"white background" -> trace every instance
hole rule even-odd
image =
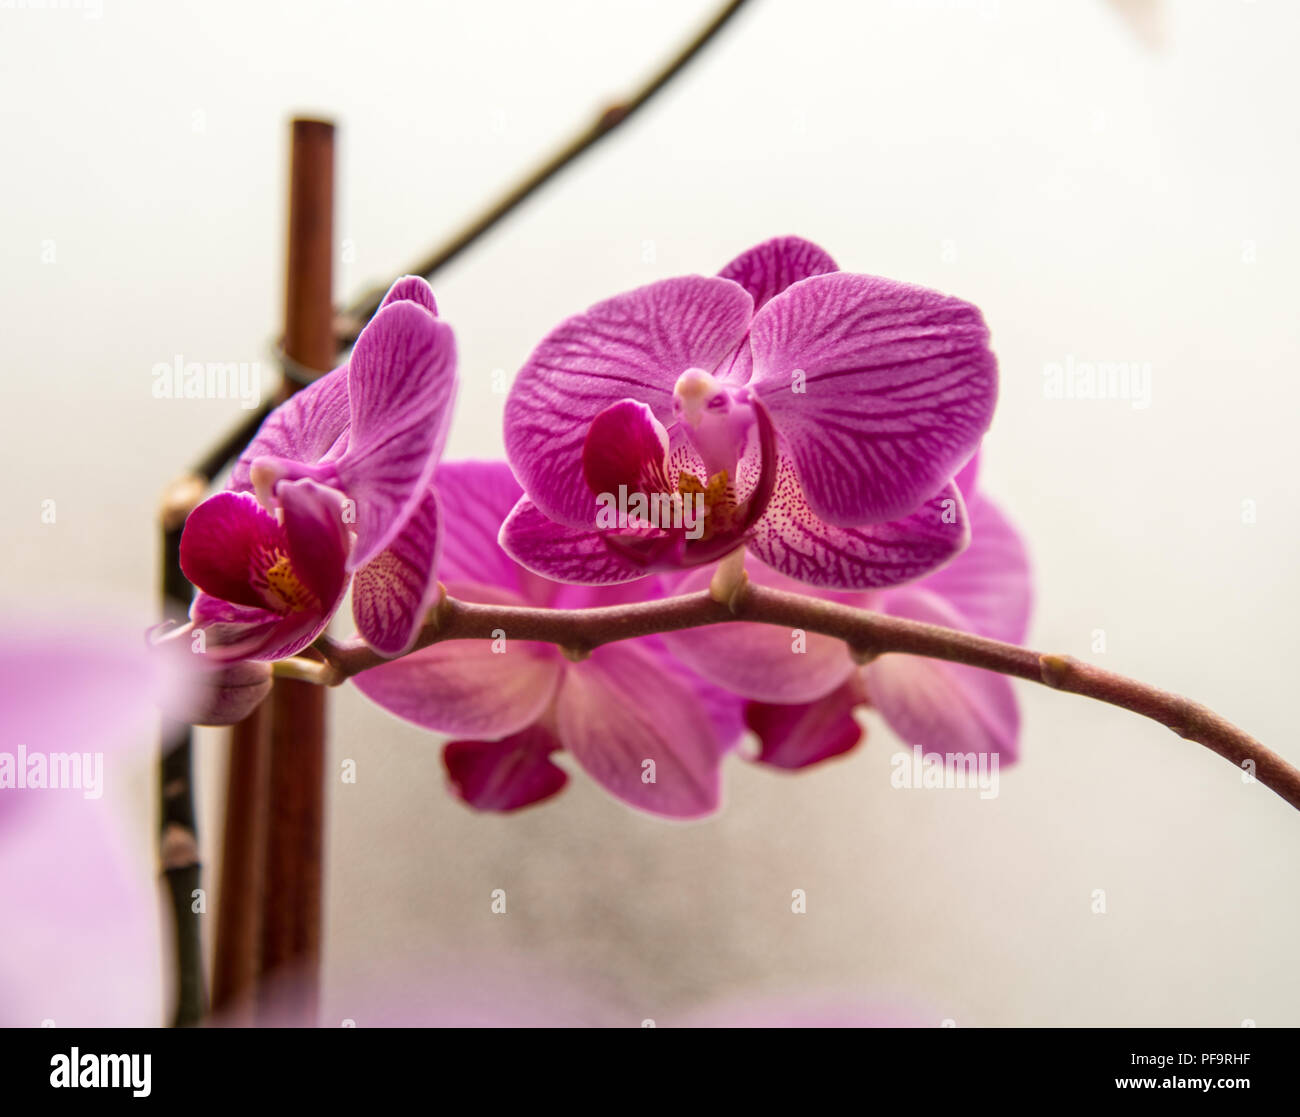
[[[713,271],[751,243],[788,231],[819,241],[846,268],[937,286],[983,307],[1002,366],[1001,403],[986,446],[984,484],[1027,534],[1037,570],[1034,646],[1078,655],[1201,699],[1296,762],[1297,287],[1297,5],[1278,0],[1166,3],[1155,45],[1104,1],[758,2],[659,100],[437,279],[438,299],[460,342],[462,390],[449,456],[498,456],[503,397],[492,392],[492,370],[514,371],[553,323],[601,297],[666,275]],[[330,1012],[348,1016],[348,989],[371,970],[501,953],[592,975],[623,1005],[629,1021],[673,1019],[708,1000],[829,990],[964,1025],[1300,1025],[1300,972],[1293,962],[1300,914],[1300,815],[1212,754],[1132,715],[1023,685],[1023,763],[1003,775],[999,799],[889,788],[889,758],[899,743],[875,720],[866,749],[796,777],[729,762],[725,812],[705,824],[678,826],[631,814],[577,774],[561,799],[512,819],[470,814],[443,790],[438,739],[399,725],[349,691],[336,695],[330,762],[357,761],[357,785],[331,783],[327,947]],[[604,3],[189,3],[104,0],[103,12],[0,10],[0,319],[4,597],[65,609],[106,599],[148,621],[154,608],[156,498],[165,481],[244,415],[237,402],[152,399],[152,366],[173,360],[263,361],[281,315],[287,120],[296,111],[329,114],[340,123],[337,290],[341,299],[401,271],[668,54],[712,9],[704,0]],[[1067,360],[1150,362],[1152,403],[1045,399],[1043,366]],[[215,864],[224,754],[218,734],[202,737],[205,855]],[[152,872],[149,772],[130,772],[141,872]],[[489,913],[493,888],[508,890],[509,915]],[[793,888],[807,890],[808,914],[790,914]],[[57,500],[57,524],[40,523],[43,499]],[[1105,889],[1107,914],[1092,914],[1093,890]]]

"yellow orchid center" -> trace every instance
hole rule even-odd
[[[728,531],[737,524],[741,511],[737,504],[727,471],[722,470],[709,477],[707,483],[702,482],[695,476],[685,471],[679,473],[677,491],[683,498],[702,494],[704,509],[703,533],[699,538],[707,540],[716,533]]]
[[[262,568],[259,578],[255,570],[253,584],[273,611],[283,614],[298,612],[320,607],[319,599],[302,581],[292,566],[287,554],[277,548],[269,552],[263,552],[257,565]]]

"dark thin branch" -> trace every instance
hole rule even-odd
[[[748,0],[731,0],[663,67],[627,100],[608,106],[596,119],[475,217],[409,272],[429,279],[498,224],[563,169],[628,120],[687,66],[738,12]],[[195,464],[192,471],[209,482],[245,449],[272,407],[268,405],[253,412]],[[361,296],[337,316],[335,330],[339,355],[349,349],[366,323],[373,317],[392,281]]]
[[[448,640],[493,638],[500,631],[513,640],[549,642],[578,658],[604,644],[636,637],[735,621],[750,621],[819,633],[843,640],[860,662],[888,652],[917,655],[973,666],[1094,699],[1138,713],[1221,755],[1300,810],[1300,770],[1206,707],[1182,697],[1064,656],[1050,655],[955,630],[880,614],[825,600],[746,583],[726,605],[704,591],[660,600],[591,609],[559,610],[478,604],[445,597],[419,635],[414,650]],[[296,676],[331,685],[388,661],[359,641],[343,645],[324,638],[316,645],[330,668],[310,673],[305,664]],[[298,672],[300,661],[290,661],[285,673]]]
[[[223,440],[212,447],[193,467],[193,473],[210,483],[228,464],[239,456],[251,441],[274,406],[274,402],[270,402],[250,412],[239,426],[231,430]]]
[[[172,1023],[177,1027],[198,1025],[206,1009],[201,942],[200,914],[194,910],[193,892],[201,886],[201,865],[199,859],[193,782],[192,727],[164,720],[158,785],[160,810],[159,858],[170,901],[175,984]],[[179,620],[188,612],[192,590],[180,571],[178,555],[183,514],[178,521],[165,515],[162,532],[164,613]]]

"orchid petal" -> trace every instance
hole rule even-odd
[[[259,554],[272,552],[284,543],[283,529],[273,515],[261,507],[253,496],[247,493],[221,492],[206,499],[191,512],[184,525],[179,551],[181,569],[189,581],[201,590],[221,599],[259,609],[266,603],[250,583],[250,574]]]
[[[574,527],[591,525],[595,508],[581,466],[588,426],[601,411],[622,399],[633,398],[649,406],[655,418],[666,427],[672,422],[672,392],[679,375],[693,367],[712,372],[740,346],[752,315],[752,300],[738,284],[715,277],[690,276],[662,281],[609,299],[562,323],[542,341],[517,376],[506,406],[506,443],[509,460],[528,495],[549,518]]]
[[[746,724],[759,736],[761,751],[755,759],[761,763],[788,770],[801,769],[849,751],[863,738],[864,731],[854,716],[854,709],[860,702],[857,687],[846,683],[815,702],[801,705],[780,705],[758,702],[748,703],[745,710]]]
[[[519,732],[536,721],[549,707],[566,669],[557,650],[549,645],[506,638],[505,642],[482,640],[437,643],[355,676],[354,683],[362,693],[392,714],[425,728],[471,739],[497,739]],[[518,605],[518,598],[507,592],[480,585],[454,583],[447,588],[460,598]]]
[[[360,634],[368,644],[382,655],[396,657],[409,649],[414,642],[429,610],[438,600],[438,558],[441,535],[438,497],[434,489],[429,488],[415,513],[389,547],[355,572],[352,593],[353,614]]]
[[[965,665],[900,654],[885,654],[864,668],[868,699],[904,743],[943,753],[999,754],[1002,763],[1012,763],[1018,755],[1019,709],[1008,677]],[[961,617],[940,598],[917,587],[892,592],[888,597],[889,614],[917,621],[951,627],[962,627]]]
[[[348,447],[336,464],[340,486],[356,504],[357,539],[348,570],[363,566],[388,546],[414,514],[433,475],[444,444],[456,385],[455,345],[451,329],[417,302],[407,300],[391,303],[377,314],[358,340],[349,365],[351,424]]]
[[[755,318],[751,332],[754,372],[751,384],[766,405],[791,450],[810,506],[822,519],[844,527],[886,521],[906,515],[941,488],[974,451],[990,422],[996,397],[996,362],[988,347],[988,332],[978,310],[969,304],[922,288],[874,277],[835,273],[804,280],[772,299]]]
[[[273,661],[294,656],[314,642],[328,626],[330,617],[315,610],[290,614],[286,616],[224,602],[199,593],[190,609],[195,629],[203,631],[204,653],[213,665],[224,665],[241,660]]]
[[[347,588],[345,566],[350,544],[349,532],[344,520],[345,501],[341,493],[308,480],[279,483],[275,493],[283,510],[283,527],[286,551],[294,571],[306,587],[315,594],[327,619],[336,611]]]
[[[978,484],[980,461],[980,452],[978,449],[962,467],[953,478],[953,482],[968,502],[975,495]]]
[[[816,244],[795,236],[786,236],[772,239],[751,248],[734,259],[719,272],[720,277],[732,280],[746,289],[753,299],[755,313],[772,298],[794,283],[813,276],[839,270],[834,260]]]
[[[550,760],[550,754],[561,747],[549,731],[539,726],[533,726],[496,742],[474,741],[453,741],[444,746],[443,759],[452,787],[463,801],[478,810],[504,812],[514,811],[552,797],[563,789],[568,779],[567,773]]]
[[[566,526],[552,521],[528,497],[522,497],[500,529],[500,547],[517,563],[533,573],[560,583],[596,585],[617,585],[646,577],[647,570],[614,552],[606,545],[604,535],[595,529]]]
[[[270,413],[253,439],[233,467],[227,488],[238,491],[252,491],[251,466],[259,458],[284,459],[312,463],[342,451],[345,444],[350,412],[347,366],[341,366],[298,391]]]
[[[945,600],[960,617],[957,627],[994,639],[1015,643],[1021,643],[1026,636],[1032,603],[1032,585],[1028,555],[1022,537],[1000,511],[987,499],[977,495],[968,504],[972,542],[955,561],[915,585]],[[882,595],[882,610],[891,611],[889,593]]]
[[[919,578],[954,558],[965,548],[971,536],[965,507],[958,489],[950,483],[909,515],[894,521],[849,528],[830,525],[812,510],[792,461],[783,454],[778,465],[776,485],[765,512],[756,525],[748,548],[761,560],[788,577],[813,586],[842,590],[869,590],[903,583]]]
[[[595,507],[597,496],[616,493],[624,486],[631,492],[659,493],[666,490],[665,464],[669,450],[669,439],[665,427],[656,420],[650,407],[631,399],[623,399],[611,405],[596,416],[590,425],[583,449],[583,466],[584,476]]]
[[[845,681],[855,669],[842,641],[827,636],[770,625],[737,622],[718,624],[687,631],[666,633],[660,638],[673,655],[705,679],[747,698],[785,704],[806,703],[820,699]],[[750,561],[746,571],[754,582],[780,589],[800,589],[797,583]],[[675,592],[681,594],[702,590],[708,586],[713,568],[693,570],[676,583]]]
[[[702,717],[698,697],[679,675],[663,667],[661,656],[650,647],[639,643],[610,645],[596,649],[588,659],[571,667],[556,700],[555,713],[558,737],[587,773],[610,793],[633,807],[666,817],[695,818],[713,812],[719,804],[719,761],[733,742],[720,740],[710,718]]]
[[[203,653],[213,664],[224,665],[237,660],[274,660],[292,656],[310,644],[325,628],[329,620],[315,611],[285,616],[263,609],[235,604],[200,592],[195,597],[189,612],[196,631],[202,633]]]
[[[407,301],[415,302],[435,316],[438,316],[438,308],[431,286],[422,276],[408,275],[395,280],[380,305],[380,310],[396,302]]]
[[[522,496],[522,490],[505,461],[446,461],[439,466],[434,478],[443,517],[442,552],[439,562],[439,576],[443,582],[472,581],[497,586],[517,593],[531,605],[548,605],[557,588],[554,583],[525,570],[513,561],[497,542],[503,523]]]

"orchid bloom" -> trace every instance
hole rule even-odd
[[[629,805],[660,816],[691,819],[711,812],[719,805],[720,761],[742,734],[739,701],[698,680],[670,655],[655,636],[600,647],[580,662],[570,662],[555,646],[516,640],[504,629],[494,641],[440,642],[359,674],[353,681],[363,693],[388,711],[425,728],[456,736],[443,752],[450,779],[460,797],[479,810],[513,810],[548,797],[563,788],[567,776],[549,757],[564,748],[599,785]],[[538,578],[514,562],[496,542],[500,523],[521,495],[506,463],[459,462],[441,465],[436,478],[446,514],[440,574],[450,594],[465,601],[571,609],[658,597],[658,584],[611,588],[568,587]]]
[[[363,638],[382,655],[397,656],[410,647],[437,592],[436,568],[439,548],[438,500],[430,482],[445,443],[456,383],[453,331],[439,319],[432,292],[422,278],[406,277],[393,285],[376,316],[359,337],[349,362],[290,398],[270,415],[233,470],[229,491],[212,497],[190,514],[181,543],[182,570],[200,590],[190,615],[208,635],[208,651],[221,659],[279,659],[299,652],[323,632],[352,582],[354,619]]]
[[[957,555],[967,542],[965,511],[950,478],[974,451],[991,420],[996,394],[996,364],[979,310],[957,299],[888,279],[840,272],[827,253],[807,241],[787,236],[744,252],[716,277],[693,276],[664,280],[605,301],[561,324],[540,343],[516,379],[506,406],[506,453],[526,493],[503,527],[502,544],[520,564],[547,577],[571,583],[620,584],[653,573],[712,563],[742,546],[779,573],[817,587],[866,590],[914,579]]]
[[[767,626],[725,624],[688,633],[667,633],[665,643],[683,662],[710,680],[747,697],[746,722],[761,740],[760,762],[783,768],[800,768],[852,749],[863,735],[853,711],[864,704],[873,707],[906,743],[937,751],[999,755],[1001,764],[1013,762],[1018,754],[1019,711],[1009,678],[965,665],[888,653],[859,668],[847,657],[842,642],[815,634],[797,634]],[[1014,643],[1024,641],[1030,612],[1031,586],[1028,556],[1018,533],[990,501],[975,490],[975,459],[955,479],[967,498],[972,534],[972,544],[946,568],[912,584],[866,594],[825,594],[844,603]],[[783,588],[788,584],[777,574],[750,565],[747,571],[758,582]],[[703,587],[708,573],[692,571],[679,580],[680,593]]]

